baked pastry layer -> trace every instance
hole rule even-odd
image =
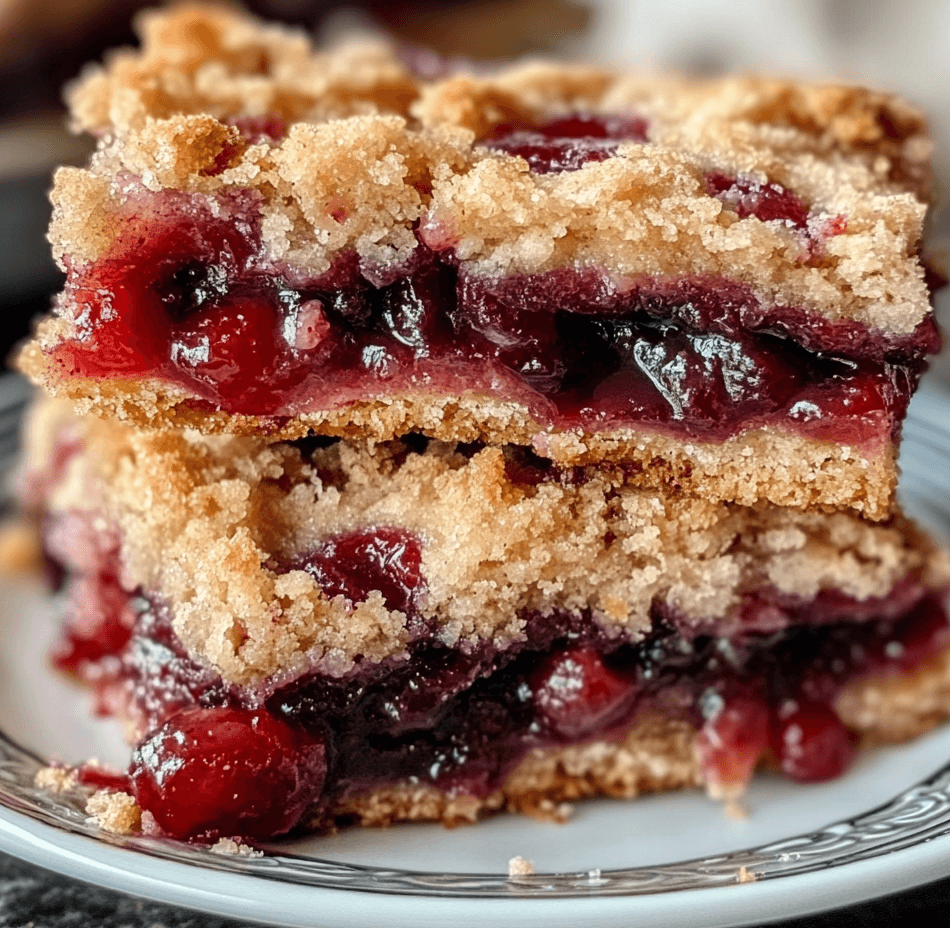
[[[724,500],[855,508],[876,519],[886,514],[893,485],[894,440],[926,353],[937,346],[919,253],[930,142],[921,116],[895,98],[851,88],[813,87],[750,79],[692,83],[547,64],[523,65],[487,76],[456,73],[426,78],[384,47],[315,52],[302,37],[215,10],[186,8],[143,19],[143,50],[119,53],[72,92],[77,124],[102,136],[88,169],[64,169],[58,174],[51,238],[67,277],[66,290],[19,363],[37,381],[88,409],[136,423],[298,437],[312,431],[387,440],[414,430],[448,441],[526,444],[565,464],[609,457],[643,468],[642,484],[656,486],[658,472]],[[767,463],[788,451],[803,464],[784,479]]]

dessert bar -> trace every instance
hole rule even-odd
[[[142,49],[117,52],[70,91],[74,126],[100,139],[89,166],[57,172],[51,238],[66,288],[18,362],[37,384],[89,411],[137,425],[296,439],[313,434],[383,442],[413,432],[444,441],[523,446],[563,468],[607,461],[625,466],[628,481],[645,488],[678,487],[711,500],[853,510],[877,520],[890,514],[900,425],[926,357],[939,346],[920,252],[931,148],[922,116],[898,98],[855,88],[810,86],[756,78],[701,81],[635,77],[587,67],[532,63],[487,73],[454,69],[379,44],[315,51],[302,34],[254,23],[226,10],[185,6],[141,19]]]
[[[641,489],[616,465],[558,467],[522,447],[446,443],[416,435],[374,445],[322,437],[275,443],[252,437],[143,432],[73,413],[68,403],[47,400],[33,411],[21,494],[41,521],[47,555],[65,582],[68,606],[55,661],[93,686],[99,711],[127,720],[135,746],[127,776],[87,769],[80,777],[134,797],[160,833],[180,838],[267,837],[295,828],[433,818],[454,824],[503,807],[556,818],[564,801],[595,793],[628,796],[647,790],[704,784],[714,796],[736,797],[758,765],[769,763],[800,782],[828,779],[847,770],[860,743],[908,738],[950,714],[950,560],[898,514],[885,525],[845,513],[810,513],[772,506],[749,508]]]
[[[865,90],[768,80],[638,77],[577,65],[522,63],[491,71],[376,42],[316,51],[306,36],[216,7],[181,6],[141,19],[142,48],[115,52],[69,91],[74,126],[99,140],[88,166],[58,171],[50,236],[66,285],[17,362],[45,392],[28,419],[19,499],[41,533],[51,581],[64,589],[65,621],[53,659],[93,689],[97,711],[125,721],[133,747],[127,771],[77,768],[102,823],[173,838],[262,840],[293,831],[410,820],[466,822],[502,808],[557,819],[572,799],[692,786],[732,801],[760,766],[808,783],[844,774],[862,746],[913,737],[950,716],[950,557],[899,513],[893,497],[901,423],[928,356],[940,347],[921,250],[931,148],[923,116],[898,98]]]

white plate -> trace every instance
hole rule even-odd
[[[94,756],[124,764],[128,756],[114,723],[90,720],[88,696],[48,669],[44,655],[54,633],[58,608],[34,582],[5,582],[0,593],[0,849],[62,873],[114,889],[225,916],[289,926],[428,926],[564,925],[711,926],[759,922],[837,907],[950,875],[950,730],[944,729],[904,747],[867,753],[845,778],[830,784],[796,787],[776,777],[758,777],[744,802],[749,818],[735,821],[697,792],[646,797],[632,803],[600,801],[580,805],[568,825],[552,825],[507,815],[451,832],[438,826],[416,825],[384,830],[353,830],[337,836],[282,844],[262,858],[225,857],[173,842],[104,836],[86,823],[82,809],[71,800],[37,791],[31,784],[42,757],[74,762]],[[950,396],[931,387],[920,391],[905,430],[903,496],[911,513],[950,535]],[[507,860],[517,854],[533,860],[538,874],[518,881],[507,880]],[[737,883],[740,866],[757,876],[755,882]],[[6,404],[0,390],[0,433]]]

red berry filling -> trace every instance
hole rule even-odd
[[[81,677],[94,678],[100,671],[103,663],[123,652],[131,637],[137,614],[119,583],[118,541],[113,532],[98,530],[82,517],[66,516],[46,525],[44,546],[51,568],[50,572],[57,588],[68,576],[59,565],[67,559],[82,571],[68,577],[63,631],[52,656],[53,661],[58,668]]]
[[[770,732],[770,743],[782,771],[789,778],[798,782],[820,782],[836,778],[850,767],[856,752],[855,737],[842,723],[831,706],[826,703],[790,701],[775,713]]]
[[[748,178],[737,178],[714,172],[706,175],[706,186],[709,194],[718,198],[741,219],[753,216],[764,222],[771,221],[781,221],[801,229],[806,227],[808,219],[808,209],[802,200],[790,191],[776,183],[763,184]]]
[[[716,797],[731,798],[742,793],[768,746],[769,718],[769,706],[760,687],[747,686],[736,691],[707,692],[701,706],[707,717],[697,736],[696,748],[709,790]]]
[[[421,549],[418,539],[406,531],[389,528],[379,528],[372,530],[362,530],[330,538],[320,543],[316,549],[294,566],[311,574],[328,597],[342,595],[352,602],[363,602],[371,591],[380,591],[387,608],[407,613],[412,612],[423,585],[421,573]]]
[[[576,740],[604,731],[627,711],[635,700],[636,692],[631,678],[607,666],[602,655],[591,647],[575,647],[556,652],[545,659],[532,676],[530,682],[534,697],[534,709],[541,726],[559,739]]]
[[[324,744],[320,738],[304,733],[270,712],[225,708],[181,711],[136,746],[129,773],[133,793],[142,808],[149,810],[163,831],[180,838],[232,836],[262,837],[283,834],[295,826],[320,794],[326,772]]]
[[[648,121],[639,117],[604,116],[576,114],[528,127],[521,124],[507,123],[497,126],[485,144],[492,149],[525,158],[532,172],[543,174],[578,170],[588,163],[606,160],[615,154],[620,144],[626,141],[643,143],[647,141]]]
[[[456,395],[471,392],[524,402],[540,420],[562,427],[644,424],[648,427],[717,441],[746,428],[769,425],[861,447],[887,438],[898,425],[928,354],[940,343],[930,319],[909,336],[884,338],[859,323],[830,321],[794,308],[762,306],[748,286],[716,279],[696,278],[643,280],[620,288],[598,270],[568,270],[495,280],[473,276],[447,251],[432,251],[421,242],[411,266],[400,269],[361,268],[352,255],[316,281],[267,264],[262,253],[252,204],[235,197],[212,204],[198,195],[136,192],[113,252],[90,266],[70,268],[62,306],[74,319],[75,333],[51,352],[65,376],[156,378],[178,387],[213,409],[277,419],[306,411],[336,408],[369,397],[422,388]],[[796,197],[767,185],[759,189],[736,180],[722,195],[736,193],[734,208],[798,225],[802,217]]]

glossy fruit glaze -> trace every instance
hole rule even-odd
[[[143,597],[102,596],[99,653],[89,651],[87,628],[68,623],[57,661],[96,687],[99,711],[131,718],[141,733],[126,779],[103,781],[97,770],[87,772],[90,783],[129,789],[166,834],[205,841],[224,834],[263,839],[316,819],[326,824],[337,801],[406,780],[483,797],[494,791],[531,748],[573,744],[616,734],[646,714],[686,720],[698,728],[697,748],[709,787],[723,796],[741,792],[754,768],[769,758],[794,781],[826,780],[846,771],[854,752],[854,736],[833,711],[841,686],[861,672],[895,672],[914,666],[950,641],[950,628],[941,598],[908,579],[883,599],[861,603],[830,589],[813,600],[794,599],[767,588],[749,593],[721,636],[723,625],[697,622],[658,605],[652,634],[637,643],[609,633],[581,613],[525,614],[523,636],[503,647],[488,642],[450,648],[417,610],[425,580],[420,572],[420,540],[401,530],[380,527],[329,538],[292,567],[309,569],[331,592],[357,602],[379,588],[390,606],[406,610],[413,637],[407,656],[374,664],[359,662],[341,678],[313,672],[251,690],[225,684],[217,674],[189,657],[174,632],[166,608]],[[77,574],[71,588],[105,591]],[[131,638],[126,616],[135,613]]]
[[[119,234],[110,253],[90,265],[70,266],[60,311],[73,320],[73,333],[50,352],[61,375],[91,378],[157,378],[184,390],[200,406],[279,421],[302,412],[334,409],[371,396],[413,391],[458,395],[472,392],[523,403],[543,425],[593,428],[645,424],[654,429],[717,441],[751,426],[771,425],[860,447],[882,442],[897,429],[927,354],[939,346],[936,330],[929,318],[907,337],[884,336],[852,321],[832,322],[794,307],[762,305],[747,285],[713,277],[648,278],[620,283],[596,268],[566,269],[526,277],[488,278],[473,274],[445,243],[422,228],[414,258],[402,267],[371,267],[346,254],[318,278],[299,268],[273,265],[263,253],[255,201],[249,193],[234,192],[214,200],[171,190],[156,194],[130,184],[125,215],[115,217]],[[649,129],[640,118],[573,115],[537,127],[500,126],[484,144],[525,157],[534,172],[577,170],[589,161],[610,157],[622,142],[644,142]],[[751,216],[786,227],[802,237],[804,261],[820,253],[823,241],[846,228],[845,216],[816,225],[800,197],[780,186],[710,172],[705,191],[742,219]],[[283,131],[266,122],[241,129],[256,138]]]

